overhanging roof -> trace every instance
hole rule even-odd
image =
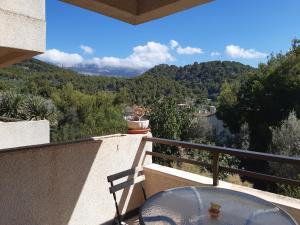
[[[166,16],[186,9],[199,5],[212,1],[213,0],[60,0],[68,3],[90,10],[124,21],[131,24],[139,24]]]

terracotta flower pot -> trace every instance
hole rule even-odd
[[[127,120],[128,129],[131,130],[140,130],[147,129],[149,125],[149,120],[133,121]]]

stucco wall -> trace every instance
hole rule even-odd
[[[0,149],[11,148],[23,146],[35,145],[40,144],[45,144],[50,142],[50,132],[49,121],[45,120],[38,121],[30,121],[8,122],[0,122]]]
[[[11,149],[0,154],[0,225],[101,225],[114,218],[115,214],[115,209],[113,198],[108,189],[107,176],[139,165],[151,163],[151,159],[144,156],[144,151],[152,149],[151,143],[142,142],[142,135],[115,135],[65,144],[53,144],[23,148]],[[134,191],[131,189],[118,192],[117,197],[124,212],[139,206],[143,201],[140,188],[136,187]]]
[[[155,164],[151,164],[144,167],[144,169],[146,178],[145,187],[147,195],[150,196],[158,192],[168,189],[177,187],[190,186],[211,186],[213,182],[211,178],[206,177],[175,169],[162,166]],[[274,203],[283,209],[287,212],[300,224],[300,200],[279,195],[246,187],[220,181],[218,187],[233,190],[250,194]]]
[[[8,65],[24,59],[29,58],[45,51],[46,45],[46,33],[45,10],[45,0],[1,0],[0,7],[0,56],[0,67]]]

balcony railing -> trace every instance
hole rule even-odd
[[[144,137],[143,140],[159,144],[181,147],[187,149],[192,149],[203,150],[211,153],[213,156],[211,163],[207,163],[199,160],[188,159],[156,152],[147,151],[146,154],[159,158],[169,160],[173,160],[177,162],[182,162],[200,166],[207,168],[211,170],[213,175],[213,185],[217,186],[219,182],[219,174],[221,171],[226,172],[237,174],[244,176],[252,177],[258,179],[266,181],[275,182],[281,184],[285,184],[300,187],[300,181],[292,179],[269,175],[267,174],[250,171],[242,169],[238,169],[219,165],[219,160],[220,154],[224,154],[239,157],[245,159],[255,159],[267,161],[276,162],[300,166],[300,158],[294,158],[290,157],[258,152],[242,150],[237,149],[197,144],[187,142],[172,140],[165,139],[152,137]]]

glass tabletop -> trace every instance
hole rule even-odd
[[[170,189],[156,194],[147,200],[141,208],[140,211],[140,223],[146,225],[298,225],[287,213],[271,203],[251,195],[243,193],[225,189],[210,187],[183,187],[181,188]]]

